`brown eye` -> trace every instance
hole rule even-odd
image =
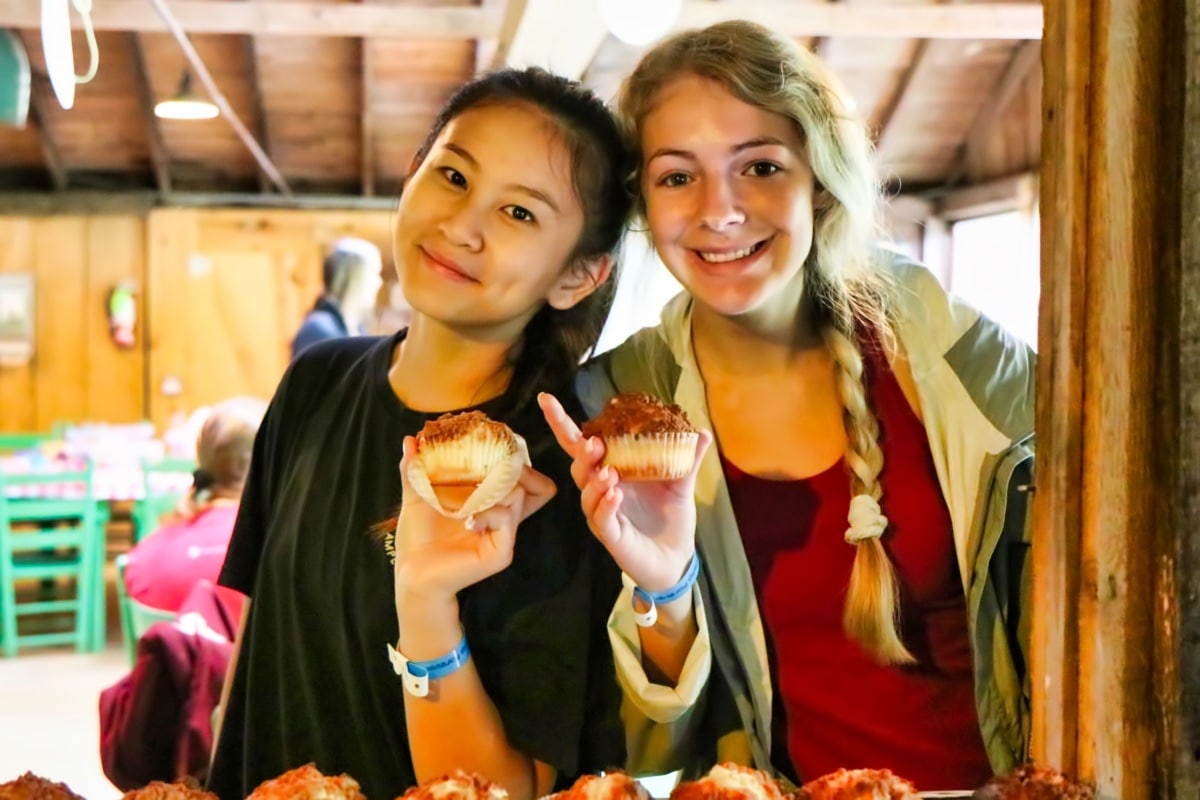
[[[781,168],[775,163],[764,161],[751,163],[744,173],[756,177],[769,177],[779,172]]]

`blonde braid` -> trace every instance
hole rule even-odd
[[[899,601],[898,584],[893,566],[878,535],[858,541],[843,617],[843,625],[847,634],[880,662],[897,664],[912,663],[916,660],[904,645],[898,633]],[[883,493],[878,478],[883,466],[883,453],[879,443],[879,423],[868,405],[863,380],[863,359],[853,334],[839,329],[853,318],[853,314],[835,314],[837,321],[827,326],[823,332],[825,341],[838,367],[837,384],[845,409],[844,417],[848,439],[845,459],[851,473],[852,495],[866,494],[878,501]]]

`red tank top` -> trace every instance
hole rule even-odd
[[[966,605],[953,542],[951,520],[943,498],[923,425],[908,403],[881,352],[864,347],[865,375],[868,397],[879,420],[884,457],[882,509],[890,524],[882,540],[901,581],[902,639],[919,663],[902,668],[879,665],[843,633],[842,614],[855,548],[844,541],[850,497],[849,475],[842,462],[809,479],[793,481],[766,480],[745,474],[723,458],[723,466],[767,636],[775,696],[774,735],[777,759],[787,757],[800,780],[810,780],[840,768],[887,768],[914,782],[920,790],[970,789],[983,784],[992,774],[978,725]]]

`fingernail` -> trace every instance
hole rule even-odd
[[[467,530],[474,530],[476,523],[475,517],[472,515],[465,518],[464,525]]]

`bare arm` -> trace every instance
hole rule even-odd
[[[507,740],[499,714],[483,687],[473,659],[456,672],[430,683],[430,693],[421,699],[405,691],[405,709],[411,756],[418,781],[423,782],[459,769],[475,772],[505,787],[514,800],[531,800],[549,793],[555,780],[555,769],[516,750]],[[436,658],[454,650],[462,637],[457,602],[417,598],[397,601],[400,630],[399,649],[406,657],[417,660]]]
[[[515,489],[495,506],[475,516],[469,529],[463,520],[447,518],[419,499],[407,481],[407,469],[415,454],[413,439],[405,439],[401,473],[404,497],[396,530],[395,605],[399,630],[398,649],[408,660],[427,661],[454,652],[463,636],[457,592],[507,568],[512,561],[518,525],[552,498],[557,489],[549,479],[526,466]],[[532,800],[549,792],[556,778],[554,769],[517,750],[508,740],[498,710],[482,685],[475,660],[470,658],[462,668],[429,682],[429,693],[422,698],[405,691],[405,709],[410,751],[418,782],[424,782],[458,769],[475,772],[503,786],[514,800]]]

